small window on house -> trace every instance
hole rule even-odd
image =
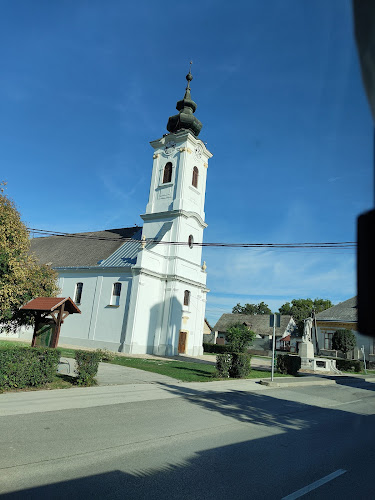
[[[165,165],[164,170],[163,179],[163,183],[170,183],[172,179],[172,164],[173,163],[169,162]]]
[[[324,349],[328,350],[332,350],[332,341],[333,333],[325,333],[324,336]]]
[[[83,284],[84,283],[80,282],[76,284],[75,295],[75,302],[76,304],[80,304],[81,302],[83,286]]]
[[[189,235],[188,242],[189,248],[193,249],[191,248],[193,248],[194,240],[193,236],[191,235]]]
[[[198,178],[199,172],[197,167],[195,166],[193,169],[192,184],[196,189],[198,186]]]
[[[121,283],[117,283],[119,282],[113,284],[113,287],[111,301],[111,305],[113,305],[118,306],[120,302],[121,288]]]
[[[190,302],[190,292],[189,290],[185,290],[184,293],[184,306],[189,306]]]

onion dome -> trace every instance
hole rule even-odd
[[[187,85],[185,92],[184,98],[177,102],[176,108],[179,112],[178,114],[173,116],[169,117],[167,125],[167,130],[170,132],[176,132],[184,129],[189,130],[197,137],[200,132],[202,127],[202,123],[194,116],[194,112],[196,111],[197,105],[191,98],[190,89],[190,83],[193,78],[190,69],[189,72],[186,76]]]

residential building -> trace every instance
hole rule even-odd
[[[226,341],[226,333],[230,327],[237,323],[244,324],[257,334],[251,347],[251,352],[268,355],[272,348],[273,327],[270,326],[270,315],[257,315],[235,314],[226,313],[222,315],[213,328],[214,336],[213,343],[224,344]],[[284,339],[294,333],[297,325],[291,315],[280,315],[280,327],[276,327],[275,332],[276,340],[278,344],[277,347],[284,349],[289,341]],[[280,344],[281,339],[285,340]]]
[[[337,355],[336,351],[333,351],[332,338],[335,331],[339,329],[347,329],[353,332],[357,340],[357,344],[353,354],[355,359],[362,359],[363,355],[360,350],[363,346],[367,360],[375,360],[374,352],[375,344],[375,340],[374,336],[364,335],[358,332],[357,319],[357,297],[353,297],[317,314],[316,315],[317,337],[319,352],[324,355]],[[315,327],[312,329],[315,331]]]

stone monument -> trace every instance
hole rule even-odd
[[[299,353],[301,360],[304,358],[314,358],[314,347],[312,341],[312,326],[313,322],[311,317],[304,320],[304,330],[302,338],[302,342],[300,344],[299,349]]]
[[[314,353],[314,347],[312,341],[312,332],[313,320],[311,317],[304,320],[304,330],[302,338],[302,341],[299,345],[299,355],[301,359],[301,367],[300,372],[313,373],[327,372],[340,373],[336,367],[336,361],[322,358],[315,358]]]

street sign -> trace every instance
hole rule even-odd
[[[274,318],[276,315],[276,327],[280,327],[280,316],[282,315],[278,314],[280,313],[270,314],[270,325],[268,326],[273,327],[274,325]]]

